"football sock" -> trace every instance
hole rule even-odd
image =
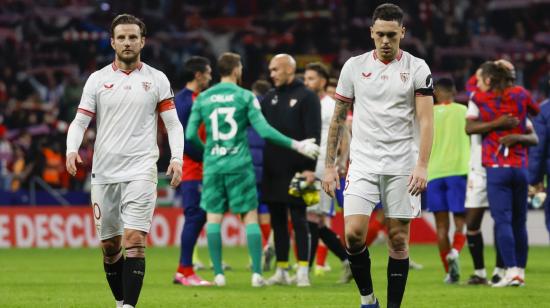
[[[344,247],[342,243],[335,232],[324,225],[323,227],[319,229],[319,236],[323,241],[330,251],[332,252],[342,261],[346,260],[348,257]]]
[[[309,266],[310,268],[313,264],[315,258],[318,244],[319,240],[319,227],[318,223],[308,222],[310,234],[309,241]]]
[[[210,256],[213,266],[215,275],[224,273],[222,265],[222,249],[221,228],[221,224],[217,223],[207,223],[206,231],[207,235],[208,248]]]
[[[449,253],[449,250],[440,251],[442,250],[439,251],[440,257],[442,262],[446,273],[448,273],[449,269],[448,263],[446,258],[448,253]]]
[[[182,274],[186,277],[187,277],[191,276],[195,274],[193,267],[194,266],[182,266],[181,263],[178,267],[178,268],[177,272]]]
[[[316,264],[319,266],[324,266],[328,252],[328,248],[324,245],[319,245],[317,249],[317,251]]]
[[[145,258],[141,257],[127,257],[124,262],[123,288],[124,296],[124,306],[128,305],[135,306],[137,303],[140,292],[142,287],[145,271]]]
[[[375,217],[374,217],[370,219],[366,238],[366,245],[369,246],[374,242],[378,236],[378,234],[383,228],[384,227],[382,223],[378,221]]]
[[[292,222],[294,230],[296,250],[297,250],[297,260],[309,260],[309,232],[308,223],[306,219],[306,208],[303,206],[290,206],[289,209]],[[288,241],[288,237],[286,240]]]
[[[268,244],[271,231],[271,225],[268,223],[263,223],[265,224],[260,224],[260,226],[262,237],[262,247],[264,247]]]
[[[261,268],[262,246],[262,239],[260,227],[256,222],[251,224],[247,224],[246,227],[247,244],[248,246],[249,252],[252,262],[252,269],[254,273],[262,274]]]
[[[468,243],[469,250],[472,257],[473,262],[475,270],[483,269],[485,268],[484,263],[484,245],[482,233],[480,232],[474,235],[467,235]]]
[[[461,232],[455,232],[454,234],[452,248],[456,249],[457,252],[460,252],[462,249],[464,245],[466,240],[466,236]]]
[[[361,295],[364,296],[371,295],[373,292],[373,287],[371,275],[371,264],[370,255],[367,246],[355,253],[350,253],[348,250],[348,258],[350,262],[350,267],[355,281]]]
[[[109,264],[104,262],[104,268],[106,275],[107,280],[113,295],[116,301],[123,301],[123,279],[124,259],[124,255],[123,257],[120,250],[117,254],[121,254],[119,258],[115,263]]]
[[[403,259],[394,259],[390,257],[388,259],[387,280],[388,278],[387,297],[387,308],[394,308],[400,307],[405,290],[408,275],[409,267],[409,258]]]
[[[487,276],[486,270],[484,268],[482,269],[478,269],[474,270],[474,274],[479,277],[484,278],[488,277]]]

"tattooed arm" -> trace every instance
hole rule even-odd
[[[352,105],[336,98],[336,103],[328,134],[327,145],[327,151],[325,165],[325,172],[322,184],[324,191],[332,197],[334,197],[334,192],[335,188],[339,189],[339,180],[335,165],[336,161],[338,146],[344,132],[347,128],[345,124],[348,111]]]

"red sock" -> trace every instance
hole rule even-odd
[[[320,266],[324,266],[328,252],[328,248],[324,245],[318,245],[316,259],[316,264]]]
[[[449,250],[441,251],[440,249],[440,257],[444,266],[446,274],[447,272],[448,274],[448,263],[446,257],[449,252]]]
[[[371,245],[377,237],[380,230],[382,230],[383,226],[376,218],[372,217],[369,223],[368,230],[366,238],[366,245],[367,247]]]
[[[260,227],[262,235],[262,246],[266,246],[269,240],[269,238],[271,231],[271,227],[269,223],[264,223],[266,224],[260,224]]]
[[[177,271],[178,272],[182,274],[186,277],[187,277],[191,276],[195,274],[193,267],[194,266],[183,266],[180,264]]]
[[[464,245],[466,240],[466,236],[461,232],[455,232],[454,236],[453,241],[452,247],[458,251],[459,252],[460,252]]]

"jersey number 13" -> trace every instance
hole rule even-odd
[[[209,117],[211,121],[212,127],[212,135],[214,142],[219,140],[224,141],[232,139],[237,134],[238,128],[237,123],[234,118],[234,114],[236,109],[235,107],[220,107],[213,110]],[[224,115],[225,117],[223,121],[229,125],[230,129],[228,133],[219,132],[218,115]]]

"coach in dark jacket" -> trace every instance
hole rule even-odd
[[[296,172],[300,172],[312,183],[315,179],[314,172],[316,164],[315,160],[307,159],[292,151],[267,142],[264,152],[264,162],[262,186],[262,197],[264,202],[268,204],[271,215],[271,222],[274,233],[277,262],[277,270],[274,276],[268,280],[268,284],[288,284],[288,274],[286,270],[288,265],[289,251],[288,212],[290,212],[295,233],[299,267],[297,274],[297,285],[302,286],[309,286],[308,269],[308,238],[309,234],[306,216],[306,206],[302,199],[289,196],[288,191],[289,183]],[[306,88],[302,82],[295,79],[296,66],[295,61],[291,56],[284,54],[279,54],[272,59],[269,65],[270,75],[276,88],[268,93],[263,99],[261,103],[263,113],[268,122],[282,133],[296,140],[302,140],[308,138],[315,138],[319,144],[321,128],[320,101],[316,94]]]
[[[531,185],[536,185],[542,182],[545,174],[550,179],[550,98],[541,103],[540,112],[534,120],[533,122],[535,130],[539,139],[539,143],[535,146],[531,147],[529,151],[529,161],[528,165],[529,173],[529,181]],[[550,233],[550,185],[547,185],[547,197],[544,203],[545,216],[546,220],[546,226],[549,233]]]

